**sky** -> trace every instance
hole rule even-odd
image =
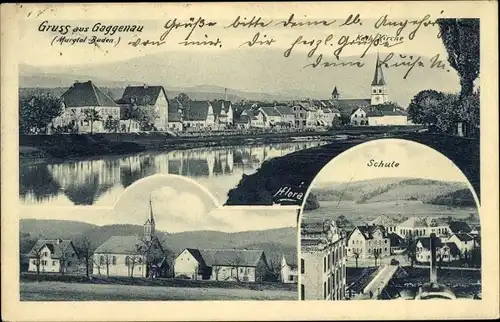
[[[335,182],[344,182],[364,180],[380,178],[403,177],[408,178],[418,178],[445,181],[454,181],[468,183],[465,176],[453,162],[440,153],[433,149],[415,142],[395,139],[382,139],[368,142],[357,146],[346,151],[329,162],[318,174],[315,178],[313,185],[322,185]],[[376,162],[392,163],[393,161],[399,163],[398,167],[386,168],[370,167],[367,165],[372,160]]]
[[[375,28],[375,22],[382,16],[388,13],[388,19],[401,22],[423,18],[428,12],[430,21],[442,15],[440,9],[432,9],[419,14],[409,13],[404,17],[385,11],[376,11],[361,13],[362,25],[355,25],[339,27],[351,11],[333,10],[327,16],[324,11],[301,7],[295,11],[292,5],[280,11],[275,7],[246,10],[243,6],[238,10],[228,10],[222,16],[220,11],[202,9],[193,7],[189,10],[176,9],[161,15],[161,19],[154,19],[154,14],[146,20],[134,12],[126,12],[133,18],[126,20],[124,15],[118,19],[109,14],[107,19],[87,19],[92,16],[73,13],[69,14],[62,10],[44,13],[40,15],[27,13],[26,18],[19,22],[19,63],[35,66],[94,64],[125,60],[144,55],[166,51],[188,50],[211,51],[234,49],[245,50],[248,46],[238,47],[260,32],[260,39],[274,39],[272,46],[261,46],[263,50],[270,48],[285,50],[290,47],[299,36],[305,41],[323,41],[316,52],[331,56],[332,48],[336,48],[341,37],[349,36],[352,41],[358,34],[374,34],[379,33],[394,37],[399,27],[383,27]],[[427,56],[432,56],[438,53],[442,56],[447,55],[441,41],[437,38],[438,30],[437,26],[421,26],[412,41],[407,37],[416,29],[416,25],[408,24],[398,35],[405,38],[403,44],[388,48],[380,47],[372,47],[368,53],[378,52],[382,53],[395,52],[409,53]],[[61,34],[52,32],[47,26],[61,26],[70,25],[70,31],[65,36],[69,38],[88,35],[107,36],[100,32],[91,32],[92,28],[97,22],[102,26],[119,25],[144,25],[144,30],[139,33],[123,33],[117,48],[112,44],[102,44],[98,47],[86,44],[64,45],[51,44],[54,37]],[[140,38],[144,40],[158,40],[166,30],[165,25],[174,19],[179,23],[189,22],[189,17],[205,18],[207,22],[216,21],[217,25],[213,27],[196,28],[189,40],[220,39],[223,45],[215,48],[187,46],[179,44],[189,33],[190,28],[173,29],[165,39],[166,43],[162,46],[134,47],[127,45],[128,41]],[[262,17],[262,22],[271,24],[265,28],[224,28],[232,23],[239,15],[241,20]],[[328,26],[316,26],[284,27],[276,24],[287,19],[294,13],[293,20],[307,22],[324,20],[329,23],[336,20]],[[366,46],[347,46],[340,56],[361,55]],[[310,51],[314,46],[303,44],[294,47],[292,54],[304,54]],[[72,32],[75,26],[90,28],[88,32]],[[325,40],[331,33],[334,37],[330,42],[333,46],[323,46]]]
[[[142,225],[149,216],[151,203],[158,230],[171,233],[187,231],[206,230],[233,232],[291,227],[296,226],[297,210],[292,207],[222,207],[217,200],[208,190],[191,179],[175,175],[154,175],[140,180],[128,187],[112,207],[84,206],[63,207],[43,206],[21,206],[20,219],[44,219],[71,220],[80,221],[97,225],[126,224]]]

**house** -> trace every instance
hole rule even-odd
[[[140,86],[127,86],[124,91],[122,97],[116,102],[124,106],[136,106],[147,107],[153,109],[157,115],[157,116],[153,124],[154,128],[159,131],[165,131],[168,127],[169,103],[166,92],[163,86],[152,86],[144,84]]]
[[[28,255],[29,260],[28,271],[33,272],[48,272],[69,273],[78,272],[79,268],[79,257],[75,247],[71,240],[53,239],[39,239],[29,252]]]
[[[472,227],[465,222],[463,221],[451,221],[449,222],[448,223],[450,232],[453,234],[461,233],[465,233],[467,234],[472,232]]]
[[[450,242],[443,243],[438,239],[436,239],[436,260],[443,262],[447,262],[457,260],[460,258],[460,251],[454,243]],[[430,237],[421,237],[417,239],[416,248],[416,258],[418,262],[425,263],[430,262],[431,258]]]
[[[436,219],[428,217],[429,218],[423,218],[412,216],[397,226],[397,232],[401,237],[405,238],[408,236],[413,236],[417,237],[424,236],[430,236],[431,233],[435,233],[437,237],[447,236],[449,233],[449,227],[447,223],[441,220]]]
[[[264,128],[269,128],[277,126],[282,122],[282,117],[278,110],[274,106],[262,106],[259,108],[259,112],[261,112],[263,116]]]
[[[411,122],[408,121],[408,115],[406,111],[401,108],[399,108],[392,104],[382,104],[375,106],[370,106],[369,110],[366,114],[368,121],[367,125],[374,126],[379,126],[402,125],[411,125]]]
[[[250,109],[243,112],[241,116],[248,115],[250,118],[250,127],[253,128],[265,128],[265,119],[264,114],[261,109],[255,110]]]
[[[326,220],[320,221],[307,218],[303,218],[301,225],[301,254],[300,265],[301,283],[299,288],[301,300],[341,300],[345,299],[346,279],[345,237],[332,220]]]
[[[292,108],[288,106],[284,105],[278,105],[274,108],[280,113],[281,117],[281,121],[282,127],[294,127],[295,125],[295,113],[294,113]]]
[[[369,222],[368,221],[368,225],[377,225],[382,226],[384,227],[386,232],[389,233],[395,233],[397,229],[397,224],[395,220],[391,218],[384,214],[382,214],[375,219]]]
[[[350,118],[350,124],[353,125],[368,125],[368,120],[367,116],[366,107],[358,107],[351,113]]]
[[[298,268],[296,260],[296,257],[291,258],[290,256],[286,256],[283,254],[281,259],[280,272],[280,281],[283,283],[297,283],[298,281]]]
[[[226,128],[232,126],[234,122],[234,113],[231,101],[223,100],[216,100],[211,102],[213,109],[215,120],[216,125],[220,128]]]
[[[183,123],[182,117],[183,111],[183,107],[179,100],[175,99],[169,101],[168,120],[168,130],[176,132],[182,132],[184,128]]]
[[[262,250],[238,249],[202,249],[186,248],[174,259],[174,276],[178,278],[183,278],[201,280],[235,281],[252,282],[265,281],[270,270],[265,254]]]
[[[184,106],[184,113],[183,117],[184,121],[184,127],[192,129],[213,129],[215,126],[215,117],[211,103],[208,101],[190,101],[188,106]]]
[[[379,225],[366,225],[362,226],[356,226],[347,237],[347,256],[362,258],[382,258],[390,255],[390,240],[387,235],[384,227]]]
[[[235,119],[234,122],[235,127],[239,129],[249,129],[251,126],[251,117],[248,115],[241,115]]]
[[[469,253],[474,249],[479,247],[479,243],[477,238],[476,238],[472,235],[465,233],[456,233],[452,235],[445,241],[448,243],[454,243],[458,248],[459,249],[461,254],[464,254]]]
[[[309,101],[299,101],[297,102],[293,102],[292,108],[295,114],[295,127],[300,128],[313,127],[317,125],[317,115],[318,109]]]
[[[84,133],[94,133],[113,132],[118,129],[120,117],[120,106],[110,97],[90,81],[81,83],[76,82],[66,91],[61,95],[63,111],[61,115],[53,119],[49,127],[56,131]]]
[[[163,277],[167,275],[168,265],[166,261],[164,249],[156,235],[155,222],[152,210],[152,205],[150,199],[150,214],[143,226],[144,232],[143,236],[112,236],[95,250],[93,257],[93,275],[117,276],[138,277]]]

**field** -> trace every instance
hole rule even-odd
[[[20,295],[21,301],[142,301],[207,300],[297,300],[297,292],[292,291],[270,290],[258,290],[219,288],[166,287],[162,286],[141,286],[102,284],[87,284],[55,282],[21,282],[20,287]]]
[[[335,201],[327,202],[326,201],[320,202],[320,208],[303,213],[309,218],[336,218],[341,215],[345,215],[346,219],[355,224],[361,224],[365,221],[369,221],[374,219],[380,215],[384,214],[397,220],[399,216],[440,216],[444,218],[451,215],[455,220],[460,219],[464,219],[468,217],[471,212],[477,215],[477,209],[473,208],[455,207],[427,204],[417,201],[405,201],[378,202],[370,203],[355,203],[351,201],[343,201],[339,203]]]

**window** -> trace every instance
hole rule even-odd
[[[324,291],[323,293],[324,295],[325,300],[327,297],[327,286],[325,281],[324,284],[324,290],[323,288]]]
[[[379,89],[378,92],[381,93],[382,93],[382,89]]]
[[[240,273],[244,273],[244,269],[242,268],[240,268]]]
[[[302,283],[300,288],[301,290],[301,300],[305,300],[305,288],[303,284]]]
[[[305,264],[304,259],[301,259],[301,273],[304,273],[305,271]]]
[[[387,247],[386,248],[385,246],[384,251],[387,252]]]
[[[323,264],[324,268],[324,272],[326,272],[327,264],[326,257],[325,255],[323,262],[324,266]]]
[[[43,252],[43,256],[47,257],[48,256],[48,252]]]
[[[130,265],[130,257],[128,256],[126,256],[125,261],[125,263],[127,266]]]
[[[47,266],[47,261],[46,260],[42,260],[42,262],[41,260],[42,266]]]
[[[56,261],[52,261],[52,266],[56,266]]]
[[[116,256],[113,256],[112,259],[112,265],[116,265]]]
[[[288,281],[293,281],[294,280],[293,275],[289,275],[288,277]]]
[[[371,249],[368,249],[368,253],[371,254]]]
[[[72,262],[71,264],[71,261],[68,261],[67,265],[68,267],[71,266]]]
[[[103,255],[101,255],[100,258],[100,265],[104,265],[105,263],[105,259]]]
[[[328,280],[328,294],[332,293],[331,292],[331,285],[332,287],[331,283],[332,285],[331,281],[331,277],[329,277]]]

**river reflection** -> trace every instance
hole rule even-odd
[[[72,160],[64,162],[50,162],[38,164],[20,164],[20,197],[22,205],[50,205],[59,206],[82,205],[111,206],[118,198],[124,189],[139,179],[155,174],[174,174],[186,176],[193,178],[206,187],[221,203],[225,203],[228,191],[237,185],[243,174],[250,174],[256,171],[264,161],[300,150],[325,144],[325,142],[296,142],[276,144],[237,146],[213,148],[203,148],[165,152],[150,152],[124,156],[110,156],[95,158]]]

